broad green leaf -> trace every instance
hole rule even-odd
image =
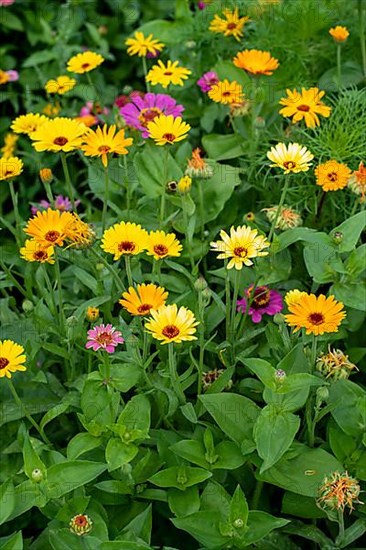
[[[236,134],[222,135],[214,134],[210,134],[202,137],[203,148],[206,150],[210,158],[214,159],[217,161],[226,160],[240,157],[245,149],[244,139]]]
[[[134,490],[134,486],[132,482],[130,484],[129,480],[125,481],[115,480],[106,480],[95,484],[94,487],[99,490],[107,493],[114,494],[133,494]]]
[[[173,488],[168,489],[168,503],[171,510],[177,517],[183,517],[199,511],[200,505],[200,501],[198,487],[196,486],[192,486],[183,491]]]
[[[200,511],[183,518],[178,518],[170,519],[176,528],[186,531],[196,539],[198,540],[201,545],[210,549],[221,548],[231,540],[220,533],[219,525],[222,520],[222,516],[220,511],[214,511]]]
[[[123,393],[129,391],[132,387],[136,385],[141,376],[141,370],[138,365],[120,364],[115,364],[110,366],[110,374],[111,376],[110,385],[117,390]]]
[[[0,546],[1,550],[23,550],[23,540],[22,533],[23,532],[19,531],[7,537],[5,537],[0,539]]]
[[[333,404],[334,406],[331,413],[338,426],[348,435],[355,437],[359,436],[364,432],[366,424],[366,392],[358,385],[348,380],[339,380],[329,386],[329,396],[327,400],[327,404]]]
[[[255,543],[263,538],[271,532],[272,530],[280,528],[291,522],[285,519],[275,517],[271,515],[264,512],[258,511],[249,511],[248,517],[248,521],[247,525],[248,529],[245,535],[245,541],[248,546]]]
[[[46,476],[46,468],[39,456],[36,452],[33,447],[30,439],[28,433],[25,433],[24,436],[23,452],[24,466],[24,470],[26,474],[31,481],[32,475],[33,470],[38,469],[41,471],[44,477]]]
[[[275,370],[273,366],[269,362],[259,358],[243,358],[242,361],[246,367],[258,377],[265,386],[272,389],[276,389],[275,376]]]
[[[68,410],[71,404],[69,400],[64,400],[64,401],[49,410],[43,417],[40,423],[40,427],[43,429],[47,424]]]
[[[149,400],[146,396],[140,394],[131,398],[126,405],[119,416],[117,424],[123,426],[130,432],[137,430],[141,432],[141,439],[148,436],[150,425],[150,412],[151,408]]]
[[[337,300],[342,302],[348,307],[358,310],[362,311],[366,311],[366,281],[360,281],[356,283],[344,283],[338,282],[332,285],[330,292],[334,295]]]
[[[89,376],[84,385],[81,397],[81,408],[83,412],[83,422],[86,428],[93,435],[98,436],[102,433],[107,430],[107,426],[114,422],[120,397],[118,393],[113,390],[109,385],[105,385],[98,372],[96,372]]]
[[[173,487],[182,490],[202,482],[208,479],[212,476],[212,473],[208,472],[203,469],[183,466],[174,466],[158,472],[148,479],[150,482],[159,487]]]
[[[152,508],[151,503],[148,507],[130,521],[123,530],[122,534],[124,533],[131,532],[137,537],[148,544],[150,544],[151,537],[152,521]]]
[[[94,294],[98,294],[98,283],[96,279],[89,273],[83,269],[74,265],[72,269],[72,272],[78,280]]]
[[[249,510],[247,501],[245,496],[242,490],[239,485],[238,485],[231,500],[230,506],[230,510],[229,521],[233,524],[239,520],[243,523],[240,528],[245,528],[247,524]]]
[[[332,242],[329,236],[324,233],[317,232],[315,229],[304,227],[299,227],[288,230],[281,233],[275,237],[271,248],[275,254],[277,253],[293,244],[294,243],[300,241],[304,241],[312,243],[316,243],[321,245],[326,244],[331,245]]]
[[[135,153],[134,164],[139,181],[145,194],[151,198],[159,198],[165,190],[166,183],[171,180],[178,180],[182,177],[183,173],[181,169],[169,152],[160,147],[147,143],[142,152]]]
[[[339,278],[338,273],[345,273],[345,269],[334,245],[322,244],[315,243],[304,247],[304,259],[309,275],[313,278],[315,282],[320,283],[334,282]]]
[[[41,507],[45,505],[47,501],[47,499],[43,493],[41,493],[39,485],[29,480],[28,480],[15,487],[14,492],[14,506],[12,511],[9,517],[8,516],[8,521],[12,520],[25,512],[29,510],[34,506],[38,506]]]
[[[344,88],[355,86],[363,81],[364,76],[360,65],[352,61],[347,61],[341,65],[341,87]],[[319,78],[318,85],[319,89],[325,90],[327,92],[338,92],[339,87],[337,67],[331,67]]]
[[[25,60],[23,64],[22,63],[23,68],[32,67],[57,59],[58,53],[57,55],[56,51],[46,49],[41,51],[37,51],[31,55]]]
[[[8,518],[12,512],[14,507],[15,500],[14,499],[14,485],[10,479],[1,485],[0,490],[0,525],[2,525]]]
[[[77,460],[52,465],[48,470],[48,492],[49,498],[59,498],[73,490],[88,483],[97,477],[106,470],[107,465],[105,464],[89,461],[75,461]]]
[[[90,534],[82,536],[78,536],[73,533],[67,528],[63,528],[56,530],[50,528],[49,535],[49,541],[51,545],[52,550],[99,550],[101,547],[101,540],[93,535],[93,530]]]
[[[347,278],[351,281],[357,278],[360,274],[366,270],[366,244],[363,244],[356,249],[352,251],[347,260],[345,264],[347,271]]]
[[[110,438],[107,444],[105,455],[108,466],[109,471],[112,471],[118,468],[127,463],[131,462],[138,452],[138,447],[133,444],[127,444],[119,439],[115,438]]]
[[[293,493],[289,491],[285,491],[282,501],[281,513],[287,515],[309,519],[326,518],[326,514],[316,505],[316,501],[313,497],[305,496]]]
[[[333,229],[332,234],[339,233],[343,234],[343,238],[337,248],[339,252],[351,252],[356,246],[362,232],[366,227],[366,211],[364,210],[351,217],[335,228]]]
[[[102,442],[102,438],[95,437],[86,432],[82,432],[84,433],[79,433],[71,439],[68,445],[67,450],[67,456],[69,460],[75,460],[84,453],[94,449],[100,446]]]

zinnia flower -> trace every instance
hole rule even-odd
[[[180,256],[182,248],[182,246],[176,238],[176,234],[172,233],[167,234],[163,231],[151,231],[148,236],[147,242],[146,244],[147,254],[153,256],[155,260],[159,260],[171,256]]]
[[[157,40],[153,38],[153,34],[149,34],[146,38],[142,32],[137,31],[134,33],[134,37],[126,39],[125,43],[128,47],[127,52],[130,56],[137,55],[140,57],[146,57],[148,53],[155,55],[163,49],[165,45]]]
[[[333,295],[326,297],[322,294],[317,297],[313,294],[304,294],[300,297],[298,302],[287,305],[290,313],[285,316],[286,321],[289,326],[295,327],[294,333],[302,328],[306,328],[306,334],[313,334],[317,336],[326,333],[338,332],[339,326],[346,315],[343,309],[343,303],[335,300]]]
[[[353,172],[344,164],[338,162],[334,160],[330,160],[322,164],[315,168],[316,184],[322,187],[325,192],[338,190],[342,189],[346,187],[351,176]]]
[[[148,235],[147,231],[137,224],[129,222],[119,222],[103,232],[101,248],[106,252],[114,254],[114,260],[118,260],[123,255],[136,255],[146,250]]]
[[[327,118],[330,116],[331,108],[323,104],[321,100],[326,93],[314,87],[307,90],[303,87],[301,93],[296,90],[290,91],[292,90],[286,89],[288,98],[282,98],[279,103],[285,106],[278,112],[285,117],[292,117],[292,123],[296,123],[304,119],[306,126],[310,128],[320,125],[318,114]]]
[[[261,322],[263,314],[274,315],[281,312],[284,306],[281,294],[278,291],[270,289],[266,286],[259,286],[255,288],[253,294],[253,285],[244,290],[245,296],[241,299],[237,301],[237,310],[243,313],[247,312],[248,303],[250,303],[248,313],[251,317],[253,322],[257,323]]]
[[[242,86],[235,81],[230,82],[226,79],[225,79],[212,86],[207,95],[214,101],[222,104],[226,104],[239,103],[244,100]]]
[[[110,324],[105,325],[101,324],[102,325],[95,326],[87,332],[87,342],[85,346],[86,350],[91,348],[95,351],[101,349],[109,353],[114,353],[116,346],[125,342],[120,331],[118,331]]]
[[[211,178],[213,175],[213,170],[211,166],[201,157],[201,152],[200,148],[197,148],[192,151],[191,159],[188,160],[187,167],[185,171],[185,175],[198,178],[205,179]]]
[[[54,79],[49,79],[45,85],[45,89],[47,93],[52,94],[57,94],[62,95],[72,90],[76,84],[76,80],[66,75],[62,75]]]
[[[2,157],[0,160],[0,181],[7,180],[11,179],[21,174],[23,170],[23,164],[22,160],[17,157],[10,157],[6,158]]]
[[[150,137],[154,140],[157,145],[161,146],[178,142],[186,138],[191,126],[183,121],[181,117],[174,118],[173,115],[160,115],[150,122],[149,122],[147,126]]]
[[[163,88],[167,88],[170,84],[184,86],[184,80],[187,79],[191,72],[190,70],[183,67],[179,67],[179,61],[174,61],[168,60],[166,67],[161,60],[158,60],[158,64],[155,65],[151,68],[146,77],[147,82],[149,82],[153,85],[160,84]]]
[[[74,220],[72,214],[68,212],[61,212],[57,210],[48,209],[48,210],[41,212],[37,212],[36,216],[29,220],[27,225],[24,229],[25,233],[30,236],[44,247],[55,246],[62,246],[64,241],[67,237],[67,233],[70,226]]]
[[[54,203],[54,208],[62,212],[67,212],[72,210],[72,205],[70,199],[61,195],[56,195]],[[37,205],[32,205],[31,210],[32,215],[36,215],[38,211],[46,210],[52,206],[47,200],[42,199]],[[81,200],[74,200],[75,208],[80,204]]]
[[[56,118],[48,120],[29,136],[33,141],[33,146],[37,152],[46,151],[58,152],[61,151],[68,152],[80,148],[83,140],[83,137],[89,130],[84,124],[72,119],[61,117],[56,117]]]
[[[95,131],[91,130],[85,135],[81,149],[86,156],[100,156],[104,167],[107,167],[108,163],[108,154],[112,154],[115,153],[119,155],[124,155],[128,153],[127,147],[131,145],[134,139],[130,138],[125,138],[125,133],[123,129],[118,131],[115,135],[116,129],[116,125],[112,125],[108,128],[106,124],[102,128],[98,127]]]
[[[197,85],[200,87],[202,92],[206,93],[210,90],[211,90],[212,86],[218,83],[219,82],[219,78],[216,72],[212,71],[211,71],[204,73],[202,77],[197,81]]]
[[[245,23],[249,20],[249,17],[239,17],[239,12],[237,7],[232,11],[228,9],[223,10],[224,19],[216,14],[210,24],[209,29],[210,31],[223,34],[225,36],[233,36],[238,42],[243,35],[242,31]]]
[[[89,533],[92,529],[93,522],[90,517],[84,514],[79,514],[71,518],[69,525],[71,532],[79,536],[85,535],[85,534]]]
[[[304,171],[308,171],[312,160],[314,157],[306,147],[296,143],[289,143],[287,147],[284,143],[279,143],[267,153],[267,157],[273,162],[272,167],[278,167],[284,170],[285,174],[292,172],[297,173]]]
[[[24,354],[24,348],[20,345],[11,340],[2,340],[0,343],[0,377],[4,377],[11,378],[13,373],[17,371],[24,371],[27,369],[24,365],[26,358]]]
[[[340,43],[345,42],[349,35],[349,32],[347,28],[343,26],[337,26],[331,29],[330,28],[329,33],[337,43]]]
[[[218,259],[230,259],[226,269],[231,269],[234,267],[238,270],[242,269],[243,265],[249,266],[253,265],[252,259],[254,258],[268,255],[268,251],[263,250],[269,247],[270,243],[263,236],[259,235],[257,229],[252,229],[248,226],[240,226],[236,228],[231,227],[229,236],[224,230],[220,230],[220,236],[223,240],[210,243],[213,251],[220,252]]]
[[[151,283],[152,284],[141,284],[137,285],[137,291],[132,287],[122,294],[123,299],[119,300],[119,302],[131,315],[138,316],[145,316],[149,315],[152,309],[156,310],[165,304],[168,294],[164,288]]]
[[[364,504],[358,500],[361,490],[360,486],[357,480],[353,478],[346,472],[341,473],[336,471],[329,476],[325,476],[321,485],[318,491],[319,495],[317,501],[321,506],[324,506],[332,510],[340,510],[343,512],[347,505],[352,511],[354,507],[354,503]]]
[[[45,246],[41,243],[33,239],[27,239],[24,245],[24,247],[20,248],[20,254],[23,259],[29,262],[49,263],[52,264],[54,263],[54,246]]]
[[[270,52],[253,49],[251,50],[246,49],[235,56],[233,60],[234,65],[254,75],[272,75],[274,70],[275,70],[279,67],[279,63],[277,59],[271,56]]]
[[[143,138],[148,138],[150,134],[147,128],[149,122],[153,121],[157,116],[164,115],[171,115],[175,118],[180,117],[185,108],[181,105],[178,105],[173,98],[166,94],[162,94],[146,93],[143,97],[136,95],[131,98],[131,101],[120,109],[120,113],[124,118],[128,126],[131,126],[141,131]]]
[[[104,62],[104,58],[101,55],[91,51],[85,51],[74,56],[70,58],[67,64],[67,70],[74,73],[81,74],[88,72],[94,69]]]
[[[106,115],[109,113],[109,109],[106,107],[102,107],[96,100],[95,102],[91,101],[87,101],[85,105],[81,109],[79,113],[79,117],[77,117],[77,120],[84,123],[88,127],[98,124],[101,120],[100,115]]]
[[[11,128],[15,133],[19,134],[23,133],[24,134],[30,135],[34,132],[48,120],[46,116],[35,113],[27,113],[29,114],[19,116],[11,123]]]
[[[351,190],[353,192],[358,195],[361,195],[361,201],[362,203],[365,197],[366,187],[366,168],[362,161],[359,165],[358,170],[353,172],[348,182],[348,186]]]
[[[199,324],[190,310],[182,306],[178,309],[177,304],[161,306],[158,310],[151,310],[151,317],[145,325],[146,330],[151,333],[154,338],[158,340],[163,344],[167,344],[172,342],[179,343],[196,339],[198,339],[193,335],[196,331],[195,326]]]
[[[276,222],[275,229],[279,229],[283,231],[288,229],[292,229],[298,227],[302,225],[302,220],[300,214],[290,207],[284,204],[281,208]],[[278,205],[268,208],[262,209],[265,213],[268,220],[272,223],[277,215]]]

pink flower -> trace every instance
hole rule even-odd
[[[92,329],[88,330],[87,337],[88,340],[85,346],[87,349],[91,348],[95,351],[102,349],[110,353],[114,353],[116,345],[124,343],[124,340],[122,336],[120,331],[118,331],[110,324],[105,325],[101,324],[102,325],[96,326]]]
[[[16,0],[0,0],[0,7],[4,7],[12,5],[15,1]]]
[[[206,6],[205,2],[201,1],[199,1],[198,4],[198,9],[200,10],[204,10]]]
[[[101,107],[99,103],[97,102],[88,101],[85,106],[82,107],[79,114],[79,117],[85,117],[94,116],[94,124],[98,124],[101,120],[98,115],[106,115],[109,113],[109,109],[105,107]]]
[[[128,126],[131,126],[141,131],[143,138],[148,138],[149,134],[147,127],[148,123],[152,121],[156,117],[162,114],[167,115],[173,115],[173,117],[180,117],[184,109],[183,105],[178,105],[172,97],[166,94],[162,94],[146,93],[143,98],[136,94],[130,96],[132,101],[120,109],[120,113],[124,118]]]
[[[7,70],[6,73],[7,73],[9,78],[9,82],[11,82],[19,80],[19,73],[15,70]]]
[[[253,285],[244,290],[245,295],[242,299],[237,301],[237,310],[246,313],[248,300],[252,299],[248,313],[251,316],[254,323],[258,323],[262,321],[262,316],[265,314],[272,316],[282,311],[283,307],[283,302],[281,294],[278,291],[269,289],[267,286],[259,286],[254,289],[254,296],[253,293]]]
[[[72,205],[70,200],[68,197],[64,197],[61,195],[56,196],[54,205],[56,209],[60,210],[61,212],[66,211],[72,211]],[[36,205],[31,205],[31,212],[34,216],[39,211],[47,209],[51,207],[51,205],[47,200],[42,200]],[[75,200],[75,208],[80,204],[80,200]]]
[[[197,85],[201,88],[202,92],[203,92],[207,93],[215,84],[219,82],[219,79],[217,74],[213,71],[209,71],[204,74],[203,75],[197,82]]]

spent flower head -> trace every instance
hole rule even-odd
[[[361,491],[358,481],[349,475],[347,471],[341,473],[337,471],[329,475],[324,477],[323,481],[318,490],[318,496],[317,503],[321,506],[333,510],[339,510],[343,513],[347,506],[351,512],[354,508],[354,504],[362,503],[358,498]]]

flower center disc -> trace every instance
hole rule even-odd
[[[283,163],[283,164],[285,168],[290,170],[295,168],[296,167],[296,163],[292,161],[287,161]]]
[[[87,523],[86,517],[84,516],[79,516],[75,519],[75,523],[80,526],[85,526]]]
[[[110,344],[113,342],[113,338],[112,335],[107,332],[102,332],[97,336],[96,340],[101,344]]]
[[[174,74],[173,73],[169,71],[168,71],[164,72],[165,77],[166,76],[170,76]]]
[[[103,154],[105,154],[109,152],[111,148],[109,146],[105,145],[100,145],[102,146],[98,147],[98,151]]]
[[[301,111],[306,112],[310,111],[310,107],[308,105],[302,104],[297,107],[297,110]]]
[[[42,260],[47,259],[48,255],[45,251],[43,251],[39,250],[41,251],[36,251],[33,256],[35,260]]]
[[[150,304],[141,304],[137,309],[137,311],[141,314],[149,313],[153,306]]]
[[[167,338],[172,339],[179,335],[180,332],[178,328],[174,325],[166,325],[162,331],[162,334],[167,337]]]
[[[60,237],[60,233],[57,231],[55,231],[51,230],[45,234],[45,240],[49,241],[50,242],[55,242]]]
[[[89,63],[85,63],[83,64],[82,64],[81,68],[84,69],[88,68],[90,65]]]
[[[232,30],[236,28],[237,27],[236,23],[232,22],[232,23],[227,24],[227,28],[228,30]]]
[[[246,257],[248,252],[246,248],[244,247],[238,247],[234,248],[234,255],[240,257]]]
[[[65,137],[61,136],[57,137],[56,137],[53,142],[54,144],[60,146],[64,146],[68,141],[69,140]]]
[[[161,244],[157,244],[159,245],[155,245],[154,248],[153,247],[155,253],[160,256],[164,256],[168,253],[168,249],[165,245]]]
[[[147,127],[148,123],[152,121],[163,112],[160,109],[156,108],[150,108],[148,109],[143,109],[140,114],[138,118],[141,123],[144,127]]]
[[[0,370],[4,369],[9,363],[9,360],[7,358],[1,357],[0,358]]]
[[[314,325],[319,325],[323,323],[324,322],[324,318],[323,314],[319,313],[313,313],[309,315],[308,320]]]
[[[327,175],[328,179],[332,182],[336,182],[338,178],[337,173],[333,172],[332,172]]]
[[[252,307],[257,308],[261,308],[266,307],[269,305],[270,301],[270,290],[264,287],[257,287],[254,292],[255,296],[252,303]]]
[[[134,243],[130,241],[123,241],[118,244],[118,250],[121,252],[132,253],[135,249],[136,248]]]
[[[162,138],[165,139],[169,142],[174,142],[174,141],[176,137],[176,136],[170,133],[167,133],[163,134]]]

